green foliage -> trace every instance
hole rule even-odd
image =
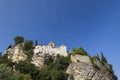
[[[49,56],[45,59],[44,64],[46,64],[47,66],[53,63],[54,59],[53,60],[52,56]]]
[[[110,73],[114,74],[114,72],[112,68],[113,68],[112,65],[113,64],[109,64],[110,69],[109,67],[109,69]]]
[[[87,55],[87,53],[84,49],[80,47],[81,48],[73,48],[72,51],[73,54],[78,54],[83,55]]]
[[[101,51],[101,62],[103,63],[107,63],[107,59],[106,58]]]
[[[28,51],[30,52],[26,52],[27,58],[26,60],[29,62],[31,62],[32,58],[34,53],[33,50]]]
[[[16,75],[12,70],[12,69],[5,64],[0,64],[0,80],[15,80],[16,76]]]
[[[94,57],[90,57],[90,62],[93,64],[94,63],[93,58]]]
[[[114,74],[114,73],[112,69],[112,65],[110,63],[108,67],[107,65],[104,70],[104,71],[108,71],[109,72],[112,74]]]
[[[97,65],[94,63],[94,57],[90,57],[90,60],[94,68],[98,69]]]
[[[95,58],[96,59],[99,60],[99,56],[98,55],[93,57],[90,56],[90,60],[94,68],[99,69],[99,66],[98,68],[97,64],[94,63]]]
[[[32,80],[31,75],[27,74],[18,74],[17,76],[17,80]]]
[[[16,36],[14,39],[15,45],[19,44],[24,42],[24,40],[23,36]]]
[[[12,48],[12,45],[9,45],[7,49]]]
[[[51,80],[67,80],[68,76],[68,74],[67,74],[63,71],[59,71],[55,70],[57,71],[52,71],[51,74]]]
[[[4,54],[4,55],[0,57],[0,63],[2,64],[6,64],[6,65],[11,67],[12,68],[14,64],[11,60],[7,58],[7,54]]]
[[[66,70],[68,66],[70,63],[71,62],[69,57],[59,56],[58,56],[54,62],[53,65],[54,65],[53,68],[57,70]]]
[[[38,41],[36,40],[35,42],[35,46],[37,46],[38,45]]]
[[[19,62],[18,64],[16,64],[15,68],[16,66],[16,70],[21,72],[22,73],[26,74],[30,74],[33,80],[39,80],[39,76],[40,72],[36,66],[35,68],[35,65],[25,61],[23,61]]]
[[[31,61],[33,54],[34,54],[33,49],[33,41],[29,40],[28,40],[24,43],[23,48],[23,49],[25,53],[28,57],[27,58],[28,61]]]
[[[71,58],[72,53],[68,53],[68,57]]]
[[[66,70],[66,69],[70,63],[71,62],[69,57],[66,57],[58,55],[57,56],[53,62],[53,58],[51,57],[46,58],[44,62],[45,62],[45,63],[48,67],[48,69],[61,70]]]
[[[23,49],[24,51],[28,51],[32,49],[33,49],[33,41],[29,40],[27,40],[24,44]]]
[[[97,54],[96,58],[100,61],[100,58],[98,54]]]
[[[42,69],[41,79],[42,78],[41,80],[67,80],[68,76],[69,75],[65,72],[67,68],[70,63],[71,62],[69,57],[66,57],[58,55],[57,56],[53,61],[53,58],[51,57],[49,57],[45,59],[45,64],[48,66],[44,69]]]
[[[41,69],[40,80],[52,80],[51,77],[51,71],[50,71],[46,69]]]

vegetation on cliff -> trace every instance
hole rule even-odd
[[[15,43],[14,46],[10,45],[9,45],[7,49],[9,49],[19,44],[22,44],[22,46],[21,46],[23,50],[23,52],[27,55],[27,59],[24,61],[19,61],[19,63],[12,62],[11,59],[8,59],[8,55],[6,54],[5,54],[2,56],[0,56],[0,80],[67,80],[69,75],[69,74],[66,73],[66,71],[68,67],[71,62],[71,55],[83,55],[91,57],[90,58],[91,62],[93,63],[94,67],[99,68],[99,67],[100,66],[96,65],[95,60],[96,59],[102,63],[103,65],[107,64],[107,60],[103,54],[102,52],[101,57],[100,59],[98,55],[94,57],[92,57],[88,55],[88,53],[82,48],[73,48],[71,53],[69,53],[67,57],[62,56],[58,55],[56,57],[52,56],[49,55],[49,56],[45,58],[44,63],[44,67],[40,68],[31,63],[34,52],[33,51],[34,47],[38,44],[37,40],[36,40],[34,45],[32,40],[28,40],[24,41],[24,37],[20,36],[18,36],[14,38]],[[112,69],[112,65],[110,65],[110,68],[106,67],[106,70],[110,71],[113,75],[114,74]],[[118,79],[115,76],[116,80]]]

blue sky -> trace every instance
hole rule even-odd
[[[63,43],[68,46],[68,50],[69,50],[74,47],[83,47],[88,53],[92,55],[96,55],[96,53],[101,53],[101,50],[107,58],[109,63],[113,64],[113,67],[115,71],[115,73],[120,79],[120,62],[119,64],[120,58],[119,59],[120,53],[120,1],[118,0],[0,0],[0,50],[2,53],[6,49],[9,44],[13,44],[14,43],[13,38],[18,35],[21,35],[25,37],[25,39],[36,40],[38,40],[40,44],[46,44],[50,41],[54,41],[57,45],[59,45]]]

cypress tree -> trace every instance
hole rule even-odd
[[[107,59],[106,58],[101,51],[101,62],[106,63],[107,63]]]

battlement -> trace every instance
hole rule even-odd
[[[56,46],[55,46],[54,42],[51,42],[47,45],[37,45],[34,50],[35,55],[37,53],[45,53],[56,56],[57,54],[65,56],[67,56],[67,47],[64,45],[58,46],[60,47]]]

